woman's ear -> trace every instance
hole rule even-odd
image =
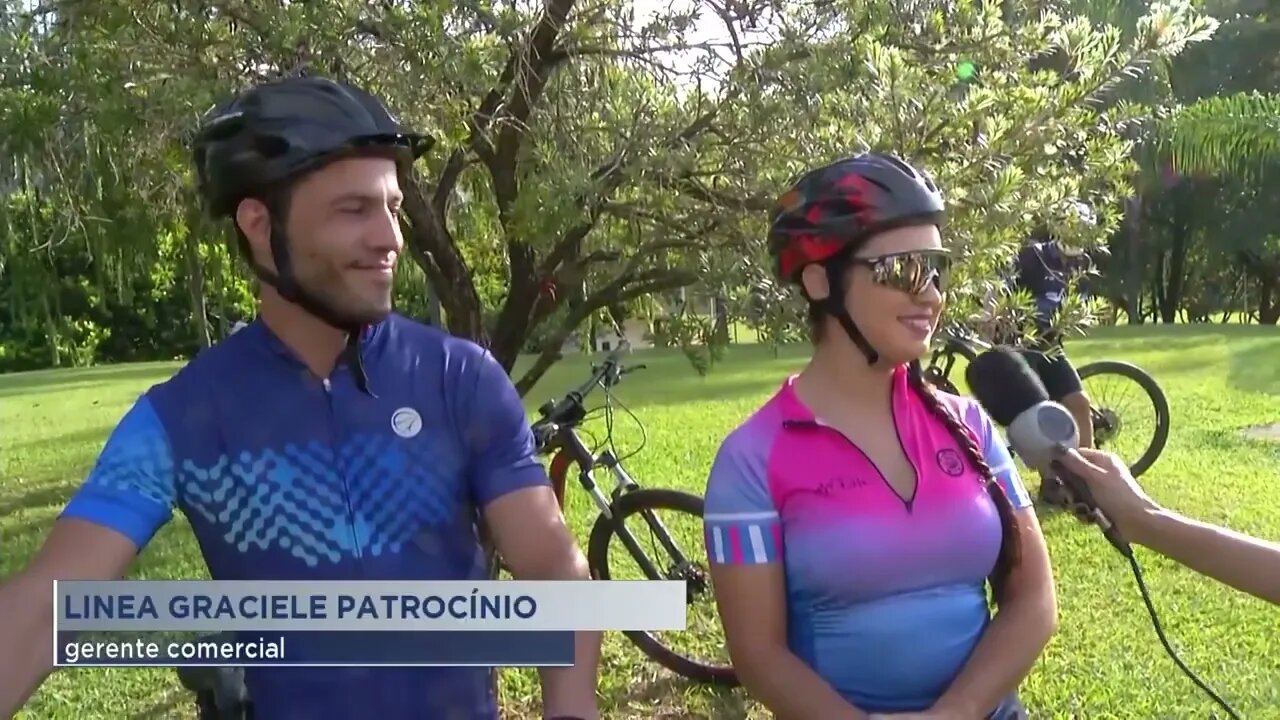
[[[801,283],[807,298],[814,301],[820,301],[826,299],[830,293],[829,281],[825,267],[816,263],[812,263],[803,268],[801,276]]]

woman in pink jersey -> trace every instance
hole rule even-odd
[[[945,204],[933,181],[893,156],[866,153],[811,171],[782,196],[773,216],[769,242],[781,279],[797,284],[807,300],[816,348],[808,365],[723,441],[709,478],[705,511],[706,538],[716,597],[733,662],[747,691],[785,720],[832,720],[874,717],[1008,720],[1027,717],[1016,692],[1056,627],[1056,601],[1047,550],[1029,497],[991,420],[972,400],[937,392],[923,382],[920,365],[941,310],[948,257],[938,230]],[[986,588],[989,583],[998,610],[991,615]]]

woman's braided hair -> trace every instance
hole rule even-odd
[[[1002,540],[999,555],[989,579],[997,602],[1001,599],[1009,572],[1019,559],[1018,526],[1012,503],[987,462],[974,434],[940,399],[931,385],[925,380],[920,361],[916,360],[909,364],[908,377],[910,386],[919,396],[928,410],[940,421],[967,456],[970,462],[982,477],[982,481],[996,507],[1002,525]]]

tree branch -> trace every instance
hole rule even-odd
[[[592,178],[600,185],[593,200],[586,201],[587,218],[582,222],[570,228],[543,261],[538,270],[539,275],[545,277],[553,276],[561,265],[577,257],[581,251],[581,243],[596,225],[601,211],[613,193],[622,183],[625,178],[625,171],[631,166],[624,149],[614,154],[614,158],[598,167],[592,174]],[[665,144],[670,150],[693,139],[710,127],[718,111],[718,107],[707,112],[695,119]]]
[[[448,316],[450,330],[456,334],[480,341],[485,337],[479,298],[471,275],[442,216],[435,211],[430,201],[410,169],[400,179],[405,196],[402,208],[411,227],[408,236],[410,251],[438,290],[437,294]]]
[[[652,272],[638,276],[628,283],[621,275],[600,290],[591,294],[567,313],[557,328],[547,340],[541,352],[529,369],[514,385],[522,398],[560,358],[563,345],[584,320],[600,308],[628,301],[648,294],[685,287],[696,282],[699,276],[687,271],[668,270]]]
[[[505,108],[493,160],[490,165],[494,178],[496,198],[501,214],[510,209],[503,207],[514,201],[516,191],[515,182],[515,168],[518,151],[524,136],[532,109],[541,96],[549,77],[550,68],[547,59],[551,54],[556,40],[573,5],[575,0],[547,0],[542,14],[532,31],[519,61],[514,54],[511,61],[518,63],[515,82]]]

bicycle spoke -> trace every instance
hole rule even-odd
[[[688,561],[682,566],[665,548],[662,538],[654,532],[642,513],[635,513],[625,518],[625,525],[649,561],[661,571],[664,579],[687,579],[690,575],[696,578],[688,583],[690,588],[686,630],[680,631],[662,631],[650,633],[656,640],[672,651],[698,662],[728,665],[729,661],[722,630],[712,594],[710,577],[706,565],[701,518],[689,514],[665,509],[649,510],[666,529],[671,539]],[[609,546],[609,567],[611,580],[639,580],[645,577],[638,562],[632,556],[616,533]]]
[[[1102,415],[1102,423],[1095,422],[1095,444],[1104,449],[1115,453],[1129,463],[1136,461],[1146,450],[1154,436],[1159,419],[1154,406],[1144,390],[1131,379],[1115,374],[1101,374],[1084,379],[1085,389],[1093,405]]]

